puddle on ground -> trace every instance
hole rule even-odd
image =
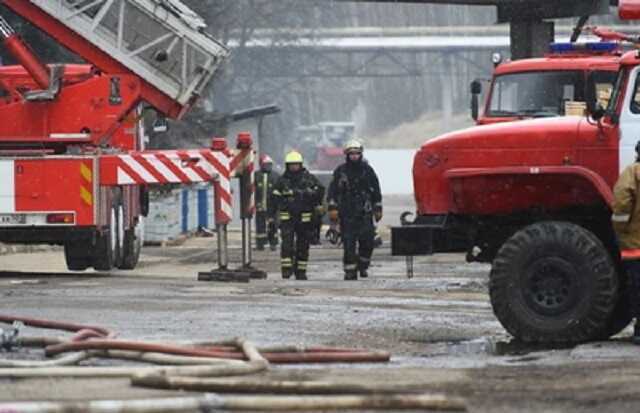
[[[471,355],[482,354],[498,356],[525,356],[531,353],[536,352],[566,349],[572,349],[575,345],[565,344],[555,344],[557,345],[524,343],[516,340],[506,341],[498,341],[488,337],[483,337],[471,340],[446,343],[446,349],[448,354],[461,356],[466,355]]]

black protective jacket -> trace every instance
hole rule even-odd
[[[260,170],[255,172],[255,183],[256,189],[255,193],[256,205],[256,210],[259,212],[265,212],[269,211],[269,205],[274,201],[272,193],[276,183],[280,177],[279,174],[273,171],[264,171]]]
[[[298,214],[304,212],[313,212],[316,207],[322,204],[325,189],[321,184],[316,177],[304,169],[294,173],[287,170],[278,180],[275,185],[272,193],[273,197],[273,201],[269,207],[270,214],[276,212],[276,210],[288,212],[292,214]]]
[[[328,190],[327,199],[329,211],[337,209],[342,219],[356,218],[370,216],[376,211],[382,211],[382,197],[378,178],[372,167],[365,161],[358,162],[347,162],[337,167],[333,174],[333,178]]]

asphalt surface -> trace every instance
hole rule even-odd
[[[254,266],[268,272],[268,279],[241,283],[197,282],[197,273],[215,268],[215,238],[193,238],[176,247],[146,247],[138,269],[129,271],[67,273],[61,250],[37,250],[33,252],[0,256],[0,314],[105,326],[123,339],[174,342],[189,340],[218,340],[243,337],[261,346],[287,344],[307,346],[321,345],[391,351],[390,363],[275,365],[260,377],[299,380],[350,380],[375,386],[391,382],[410,392],[440,393],[463,398],[472,412],[531,411],[568,412],[637,411],[640,407],[640,348],[629,343],[629,329],[609,341],[558,349],[535,348],[514,344],[495,318],[489,303],[487,288],[489,265],[465,264],[463,255],[451,254],[416,258],[415,278],[407,279],[404,258],[390,256],[387,228],[410,203],[409,198],[388,200],[386,219],[380,227],[386,245],[375,251],[370,278],[353,282],[342,281],[341,250],[327,244],[312,248],[308,281],[281,280],[277,252],[254,252]],[[0,402],[27,400],[94,400],[163,397],[185,393],[133,388],[126,379],[71,379],[49,378],[19,380],[0,377]],[[11,359],[44,357],[36,351],[22,348],[0,354]],[[231,263],[240,262],[239,233],[231,231]],[[63,335],[56,331],[22,328],[20,335]]]

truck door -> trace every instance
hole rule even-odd
[[[640,80],[639,75],[640,71],[640,67],[635,67],[630,73],[626,88],[627,87],[620,114],[620,133],[621,137],[619,147],[619,171],[621,171],[635,160],[635,145],[640,139]]]

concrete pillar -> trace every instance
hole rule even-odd
[[[453,87],[452,89],[453,78],[451,74],[446,74],[443,78],[441,83],[442,91],[442,110],[443,122],[445,127],[447,131],[450,131],[452,127],[453,107]]]
[[[512,59],[514,60],[541,56],[548,51],[550,43],[554,41],[554,23],[542,21],[512,21],[510,24],[510,31],[511,51]]]

